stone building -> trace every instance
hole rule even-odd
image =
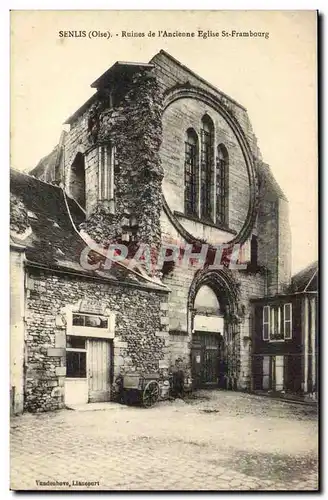
[[[287,200],[261,156],[246,108],[198,76],[162,49],[149,63],[117,62],[90,85],[96,93],[64,122],[69,130],[62,133],[57,147],[27,175],[13,172],[12,189],[12,271],[17,287],[13,287],[15,355],[17,363],[12,384],[16,399],[28,409],[50,409],[59,407],[81,386],[79,399],[109,398],[113,375],[128,369],[155,371],[171,369],[178,361],[192,375],[195,386],[219,385],[228,389],[251,389],[252,299],[283,293],[290,283],[290,234]],[[102,360],[105,386],[94,396],[88,365],[98,354]],[[112,244],[125,246],[128,252],[125,261],[106,267],[106,252]],[[196,253],[202,254],[206,249],[205,265],[198,264]],[[225,245],[219,265],[216,260],[217,250]],[[140,257],[134,270],[129,264],[136,255]],[[178,247],[178,257],[173,259],[174,249]],[[86,259],[83,265],[81,252]]]

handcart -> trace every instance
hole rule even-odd
[[[131,372],[123,375],[122,380],[122,390],[123,400],[126,404],[141,403],[146,408],[152,407],[158,400],[160,396],[159,374],[154,373],[150,374],[144,374],[137,372]]]

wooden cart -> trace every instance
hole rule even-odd
[[[132,372],[124,375],[122,382],[123,399],[126,404],[141,403],[146,408],[153,406],[158,401],[160,394],[160,387],[158,381],[159,375],[155,373],[149,374],[142,374],[138,372]]]

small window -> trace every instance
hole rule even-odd
[[[271,306],[270,309],[270,340],[272,341],[283,340],[284,336],[282,327],[281,322],[282,321],[281,314],[281,307],[279,306]]]
[[[264,306],[263,309],[263,340],[265,341],[269,340],[270,319],[269,314],[270,310],[269,306]]]
[[[86,352],[74,351],[66,351],[66,376],[72,378],[86,378]]]
[[[66,376],[72,378],[86,378],[86,340],[84,337],[67,335],[66,340]]]
[[[284,335],[285,339],[291,339],[292,337],[292,304],[290,303],[286,303],[288,304],[284,304]]]
[[[96,315],[95,315],[73,314],[73,326],[81,326],[95,328],[108,328],[108,318]]]
[[[81,315],[75,315],[74,313],[72,324],[75,326],[84,326],[85,321],[85,317]]]
[[[282,306],[263,306],[263,317],[262,332],[263,340],[278,341],[292,338],[292,304],[284,304],[283,309],[282,310]]]

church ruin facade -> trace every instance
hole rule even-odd
[[[261,155],[246,109],[240,104],[202,79],[163,50],[146,63],[117,62],[91,85],[95,90],[93,96],[65,121],[70,130],[63,132],[56,148],[27,175],[13,174],[12,186],[14,219],[12,238],[13,265],[24,289],[23,322],[17,321],[18,336],[16,382],[17,406],[36,411],[63,407],[65,403],[109,400],[115,376],[127,370],[154,371],[166,375],[178,361],[193,381],[194,387],[219,387],[235,390],[252,390],[253,300],[284,293],[290,285],[290,232],[287,200]],[[127,262],[143,244],[149,247],[152,263],[163,246],[180,248],[180,259],[188,248],[192,249],[191,260],[206,244],[209,251],[203,265],[183,265],[167,258],[158,269],[142,269],[142,261],[134,270],[123,262],[107,270],[102,254],[96,248],[108,249],[114,243],[128,248]],[[221,265],[213,266],[214,250],[225,245]],[[232,249],[238,250],[237,267],[229,265]],[[86,241],[92,241],[96,247],[89,249]],[[81,253],[88,258],[84,267]],[[26,190],[33,190],[33,196],[27,196]]]

